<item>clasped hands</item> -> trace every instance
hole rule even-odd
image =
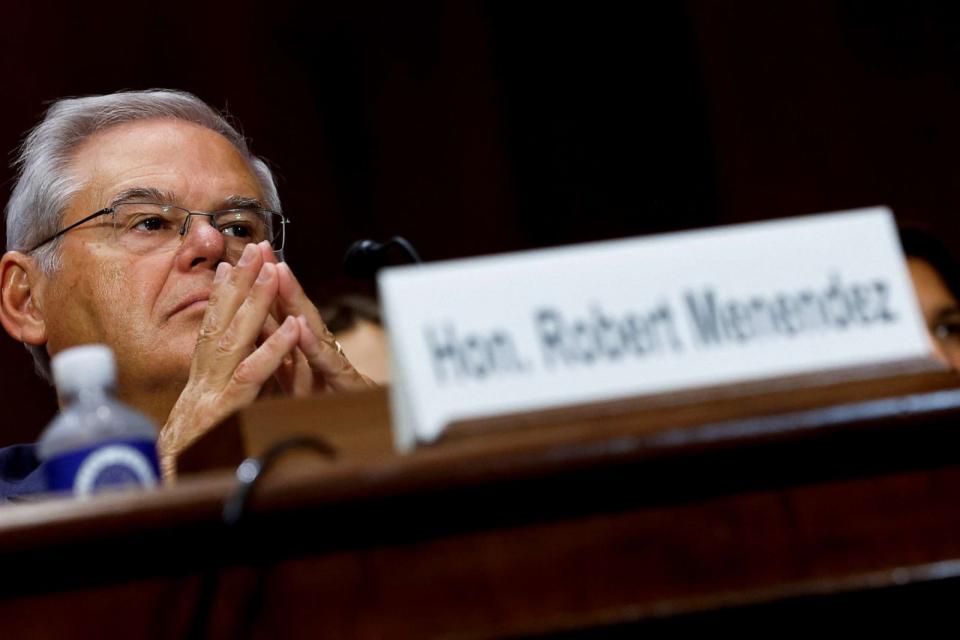
[[[176,474],[176,456],[202,434],[237,410],[252,403],[270,379],[275,377],[285,394],[301,397],[319,392],[361,389],[374,386],[371,380],[357,371],[337,347],[334,337],[286,264],[277,262],[268,242],[248,245],[235,266],[223,261],[217,266],[210,297],[201,325],[187,383],[159,434],[158,451],[164,476],[171,480]]]

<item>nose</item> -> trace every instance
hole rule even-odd
[[[226,247],[223,235],[210,223],[210,218],[200,215],[192,215],[185,221],[186,231],[182,239],[176,258],[178,268],[184,271],[189,271],[198,267],[203,268],[214,269],[218,263],[226,259]]]

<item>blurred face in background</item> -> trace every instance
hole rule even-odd
[[[939,356],[955,370],[960,370],[960,304],[950,291],[941,275],[928,261],[910,256],[907,261],[911,277],[925,321]]]
[[[372,379],[375,383],[383,385],[390,383],[389,360],[389,351],[385,331],[380,325],[360,318],[353,326],[335,334],[345,353],[357,370]]]

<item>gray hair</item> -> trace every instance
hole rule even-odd
[[[42,122],[29,132],[18,152],[14,165],[17,175],[11,197],[6,207],[7,249],[28,252],[39,243],[57,232],[68,204],[82,186],[68,171],[72,156],[81,143],[96,132],[126,122],[162,118],[175,119],[197,124],[220,134],[235,147],[248,162],[263,191],[267,207],[278,212],[281,208],[273,174],[265,162],[252,154],[243,135],[231,123],[228,116],[220,114],[194,95],[182,91],[154,89],[143,91],[123,91],[107,95],[63,99],[51,104]],[[60,238],[33,251],[33,256],[43,273],[52,273],[61,267]],[[33,356],[38,374],[50,381],[49,356],[44,346],[25,345]]]

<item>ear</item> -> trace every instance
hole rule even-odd
[[[0,261],[0,322],[9,335],[20,342],[32,345],[43,345],[48,341],[43,311],[38,302],[38,291],[46,284],[46,278],[32,258],[22,252],[8,251]]]

